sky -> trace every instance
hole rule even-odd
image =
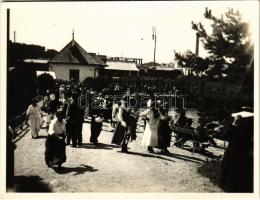
[[[213,15],[219,16],[227,11],[228,7],[238,9],[241,13],[244,21],[250,23],[250,31],[253,36],[259,22],[257,13],[259,6],[257,1],[197,1],[191,2],[187,1],[147,2],[132,2],[100,2],[34,3],[7,3],[3,5],[7,8],[10,8],[11,13],[10,30],[10,37],[13,41],[13,32],[16,31],[16,42],[40,45],[44,46],[48,49],[53,49],[60,51],[72,38],[72,31],[74,28],[75,36],[75,40],[88,52],[92,52],[109,56],[142,58],[144,62],[153,61],[154,40],[152,40],[152,27],[155,26],[157,34],[156,57],[156,61],[160,63],[168,63],[173,61],[174,57],[174,50],[178,52],[184,52],[187,50],[195,51],[195,31],[191,29],[191,21],[197,22],[201,22],[206,25],[206,29],[210,31],[210,27],[209,20],[206,20],[203,15],[206,6],[212,10]],[[200,42],[200,55],[205,56],[206,54]]]

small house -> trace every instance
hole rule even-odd
[[[71,80],[82,81],[86,78],[89,77],[95,78],[99,76],[99,74],[100,70],[105,68],[106,64],[104,60],[100,57],[94,53],[89,53],[84,50],[73,38],[71,42],[70,42],[57,54],[49,61],[49,71],[55,72],[57,79],[67,80]]]

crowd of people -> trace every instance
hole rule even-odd
[[[114,133],[110,143],[120,145],[123,153],[128,151],[127,144],[131,141],[136,140],[136,134],[137,124],[139,117],[143,119],[145,123],[144,128],[144,134],[141,145],[147,147],[148,152],[153,152],[154,147],[162,149],[162,153],[168,153],[167,147],[170,147],[171,135],[171,131],[169,123],[171,119],[168,115],[168,111],[160,102],[156,102],[155,98],[151,96],[147,104],[146,110],[140,113],[136,107],[132,108],[128,103],[128,98],[125,94],[119,98],[111,99],[107,95],[99,94],[92,98],[95,92],[81,87],[75,87],[66,91],[66,86],[61,85],[58,92],[52,91],[46,91],[45,97],[37,97],[33,99],[31,104],[28,108],[26,113],[30,126],[32,139],[36,139],[43,122],[43,115],[45,115],[45,122],[48,135],[46,142],[46,153],[45,157],[47,166],[57,165],[60,166],[66,159],[65,147],[72,143],[72,147],[78,147],[82,146],[82,127],[86,116],[91,117],[90,134],[90,142],[98,147],[98,138],[102,129],[102,123],[106,121],[111,123],[111,127]]]
[[[137,139],[136,130],[139,119],[144,121],[142,140],[140,145],[146,148],[149,153],[154,153],[154,148],[161,149],[161,154],[169,154],[168,146],[170,147],[173,129],[173,127],[179,127],[190,130],[194,130],[192,119],[187,118],[184,109],[180,114],[178,120],[173,119],[168,113],[167,103],[156,99],[152,94],[146,104],[146,106],[141,113],[138,107],[131,107],[130,98],[126,95],[121,95],[121,98],[112,99],[107,95],[101,93],[97,94],[93,91],[80,86],[67,88],[62,84],[58,91],[47,91],[43,98],[34,98],[27,110],[27,114],[30,125],[32,139],[37,138],[41,126],[43,113],[46,117],[46,127],[48,134],[46,141],[45,161],[48,167],[52,167],[56,165],[61,168],[62,163],[66,162],[66,145],[72,145],[74,148],[82,146],[82,129],[85,117],[90,117],[90,136],[89,140],[94,146],[98,147],[98,139],[102,130],[102,126],[104,121],[111,123],[111,127],[114,133],[111,139],[111,144],[115,144],[120,146],[122,152],[128,153],[128,143]],[[238,138],[234,132],[240,133],[243,128],[239,128],[241,120],[236,118],[227,135],[230,144],[229,145],[224,157],[220,180],[220,186],[229,192],[246,190],[247,191],[252,189],[252,171],[252,137],[245,137],[242,132]],[[210,130],[210,125],[206,123],[202,116],[199,121],[199,125],[196,129],[197,137],[202,141],[207,141],[216,146],[215,140],[207,134],[207,130]],[[175,130],[175,135],[177,143],[175,145],[181,147],[186,141],[194,139]],[[231,175],[240,173],[245,173],[242,180],[247,181],[247,185],[242,188],[236,184],[237,177]],[[242,156],[250,165],[241,164],[242,160],[238,157]],[[242,169],[236,166],[232,159],[236,159],[239,166],[245,166]],[[241,146],[245,146],[244,150],[234,150],[238,148],[238,144]],[[247,155],[249,150],[251,156]],[[80,98],[83,96],[87,98]],[[250,133],[254,131],[250,130]]]

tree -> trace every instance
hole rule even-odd
[[[41,95],[45,94],[46,90],[50,90],[54,88],[55,82],[53,78],[50,74],[44,73],[38,76],[36,81],[37,81],[38,94],[42,94]]]
[[[207,70],[207,69],[209,65],[209,59],[204,59],[201,57],[197,56],[193,53],[191,51],[187,51],[183,54],[175,52],[175,59],[180,67],[184,68],[186,71],[190,69],[191,73],[193,73],[193,72],[198,75],[200,75]]]
[[[204,27],[201,23],[197,23],[192,22],[192,28],[197,31],[204,45],[204,48],[209,52],[210,66],[207,73],[212,76],[222,76],[222,74],[226,74],[231,79],[237,78],[241,78],[244,74],[252,58],[253,54],[253,46],[251,42],[249,33],[248,29],[249,25],[245,22],[242,21],[242,17],[239,11],[235,11],[230,7],[227,12],[219,18],[212,15],[212,11],[207,8],[206,7],[204,15],[205,18],[212,21],[212,32],[209,36]]]
[[[179,53],[175,53],[175,59],[179,60],[188,59],[187,63],[191,64],[191,68],[195,70],[195,69],[205,71],[206,74],[211,77],[221,77],[225,74],[228,78],[233,79],[239,79],[247,72],[249,67],[253,67],[252,63],[253,51],[253,47],[248,30],[248,24],[242,21],[242,17],[239,11],[234,11],[232,8],[227,11],[223,17],[223,14],[220,18],[213,16],[212,11],[206,7],[204,17],[212,22],[211,24],[212,30],[212,34],[208,34],[201,22],[197,23],[192,22],[192,29],[196,30],[202,42],[204,47],[209,54],[205,59],[198,57],[196,59],[196,55],[190,53],[184,56]],[[205,66],[202,67],[197,67],[202,64],[201,63]]]
[[[25,59],[40,59],[44,58],[45,59],[49,59],[51,58],[58,53],[56,50],[52,49],[48,49],[46,50],[44,46],[35,45],[31,44],[17,43],[10,41],[8,43],[8,53],[7,58],[8,66],[16,66],[17,64]]]
[[[84,79],[83,83],[87,88],[88,89],[95,87],[94,86],[94,78],[90,77],[88,77]]]

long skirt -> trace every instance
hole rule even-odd
[[[102,122],[95,122],[95,118],[93,116],[91,123],[91,131],[90,142],[95,143],[93,144],[97,144],[98,142],[98,138],[101,132],[102,128]]]
[[[130,135],[131,141],[134,140],[136,140],[137,136],[136,133],[137,123],[137,119],[135,117],[131,116],[130,117],[130,121],[128,130]]]
[[[239,147],[241,146],[231,145],[233,144],[229,145],[224,155],[221,168],[219,183],[220,188],[221,188],[226,192],[233,192],[231,193],[237,192],[244,193],[253,192],[253,155],[251,156],[242,148]]]
[[[159,148],[163,149],[168,147],[170,146],[171,138],[171,130],[168,123],[168,120],[160,120],[158,123],[158,148]]]
[[[38,136],[38,133],[40,129],[40,117],[31,117],[33,118],[29,118],[29,121],[31,133],[32,137],[34,137]]]
[[[102,113],[104,118],[104,120],[112,120],[112,109],[108,108],[106,109],[102,109]]]
[[[65,162],[66,162],[66,145],[64,139],[61,139],[54,135],[48,135],[45,145],[46,148],[45,153],[45,161],[47,166],[60,165]]]
[[[147,146],[153,147],[157,147],[158,145],[158,134],[157,121],[155,121],[152,123],[148,122],[146,125],[143,137],[141,143],[142,147],[143,146],[149,147]]]
[[[118,123],[116,127],[112,138],[112,142],[111,143],[113,144],[122,145],[122,143],[124,138],[127,133],[127,128],[124,127],[120,124],[122,123]]]

